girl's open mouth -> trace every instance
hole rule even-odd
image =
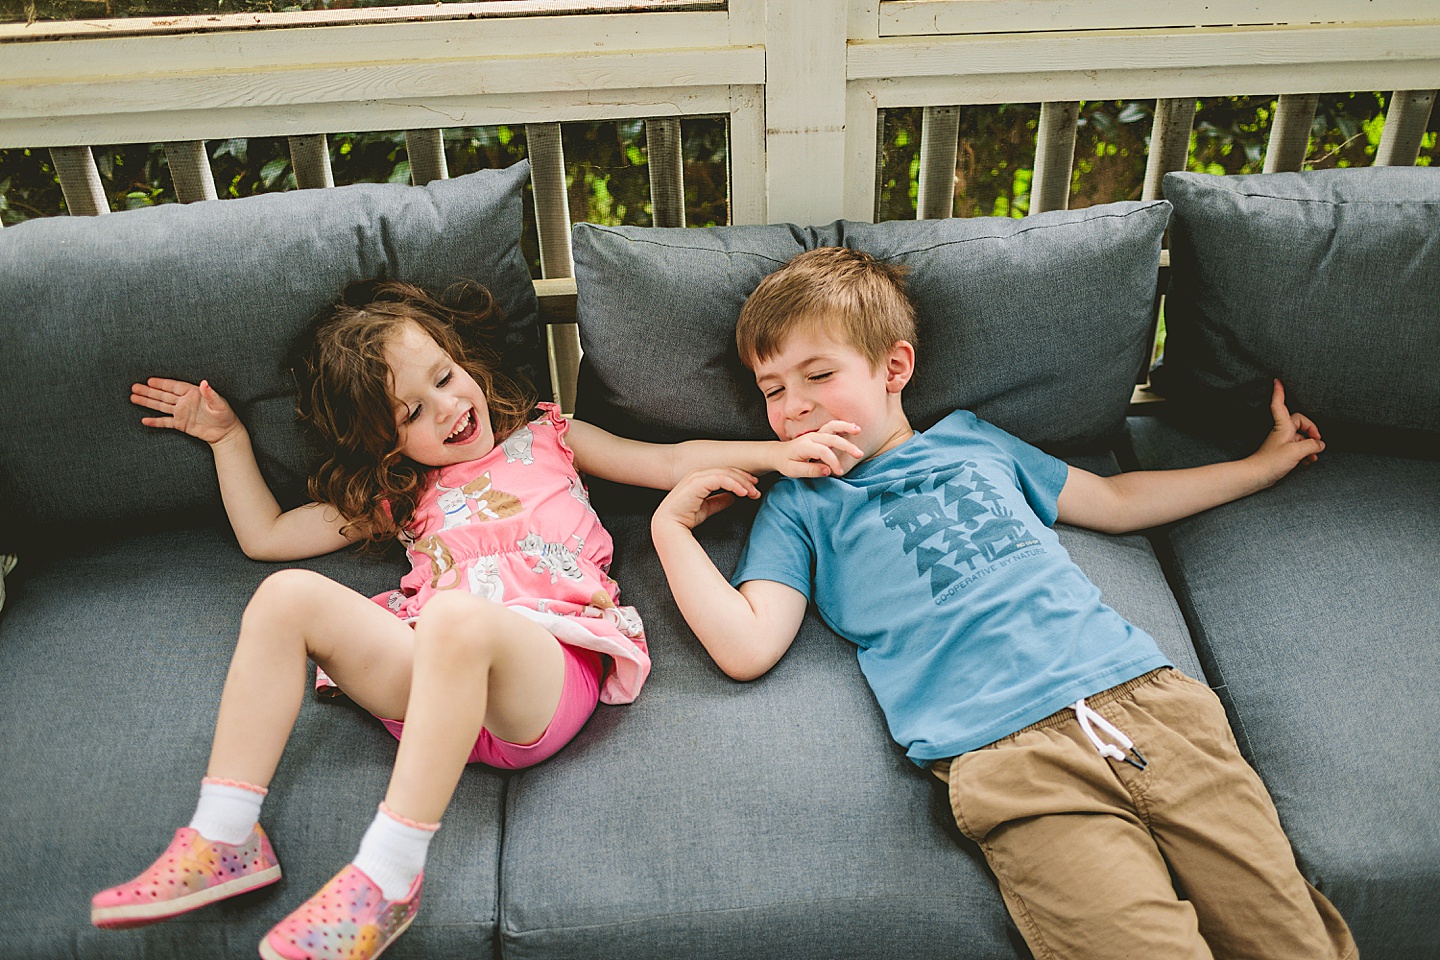
[[[465,415],[444,443],[449,444],[462,444],[474,438],[478,431],[478,424],[473,407]]]

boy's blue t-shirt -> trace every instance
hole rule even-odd
[[[1070,559],[1052,529],[1068,466],[961,409],[897,447],[861,463],[843,477],[780,480],[765,497],[731,583],[769,579],[792,587],[811,599],[830,628],[859,646],[859,663],[886,716],[892,735],[920,765],[982,747],[1102,690],[1170,663],[1153,639],[1102,602],[1099,591]]]

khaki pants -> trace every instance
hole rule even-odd
[[[948,782],[952,808],[960,830],[980,846],[996,876],[1008,910],[1037,960],[1238,958],[1309,960],[1356,957],[1355,944],[1336,909],[1302,878],[1265,786],[1239,753],[1221,703],[1204,684],[1164,668],[1086,699],[1099,713],[1130,737],[1148,762],[1146,769],[1101,757],[1068,709],[989,746],[936,764],[936,774]]]

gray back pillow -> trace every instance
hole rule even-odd
[[[1195,425],[1213,432],[1252,437],[1268,429],[1271,379],[1284,381],[1290,407],[1313,417],[1326,440],[1416,453],[1440,440],[1440,170],[1421,168],[1368,168],[1225,177],[1186,173],[1167,174],[1163,188],[1174,205],[1171,282],[1166,302],[1167,346],[1157,383]]]
[[[575,225],[573,242],[578,290],[577,314],[584,353],[576,415],[623,435],[667,440],[771,436],[753,376],[739,361],[733,330],[742,304],[762,279],[800,252],[834,244],[859,249],[909,269],[908,283],[918,314],[917,374],[904,394],[907,414],[920,430],[962,407],[1033,443],[1062,454],[1105,444],[1121,428],[1138,372],[1147,358],[1161,236],[1168,220],[1168,203],[1130,202],[1025,217],[831,224],[813,228],[788,225],[675,229]]]
[[[310,318],[335,299],[349,282],[374,276],[401,279],[436,289],[466,277],[487,284],[505,312],[507,364],[548,391],[548,374],[531,278],[519,245],[522,224],[521,193],[530,173],[524,161],[505,170],[485,171],[421,187],[370,184],[162,207],[89,218],[40,218],[0,231],[0,495],[6,521],[0,529],[0,548],[31,533],[88,535],[111,526],[209,512],[220,506],[213,464],[207,445],[176,433],[141,426],[142,410],[129,402],[129,385],[150,376],[209,382],[231,402],[250,431],[264,474],[285,506],[303,503],[305,477],[313,459],[294,417],[294,388],[282,359]]]

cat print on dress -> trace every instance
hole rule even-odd
[[[507,463],[519,462],[526,466],[534,463],[533,452],[533,432],[527,427],[515,431],[504,441],[500,445],[505,454]]]
[[[445,516],[442,530],[450,530],[476,520],[483,521],[500,519],[520,513],[523,507],[519,498],[509,493],[493,488],[490,474],[486,472],[463,486],[456,488],[446,487],[436,481],[437,503]]]
[[[503,602],[505,591],[504,583],[499,573],[499,563],[497,557],[490,555],[480,555],[468,572],[469,589],[471,593],[497,603]]]
[[[431,560],[432,567],[431,588],[437,590],[454,588],[460,581],[460,573],[450,550],[438,535],[430,535],[415,543],[413,549]],[[442,582],[448,577],[448,582]]]
[[[625,636],[633,639],[643,634],[643,626],[637,611],[631,606],[618,607],[606,591],[596,591],[591,598],[590,604],[583,608],[582,614],[586,616],[599,617],[610,621]]]
[[[540,535],[532,532],[516,544],[525,555],[536,558],[538,562],[532,569],[537,573],[548,573],[552,584],[557,582],[560,577],[576,581],[583,580],[583,573],[575,559],[584,546],[584,539],[577,538],[576,548],[572,551],[564,543],[544,541]]]

